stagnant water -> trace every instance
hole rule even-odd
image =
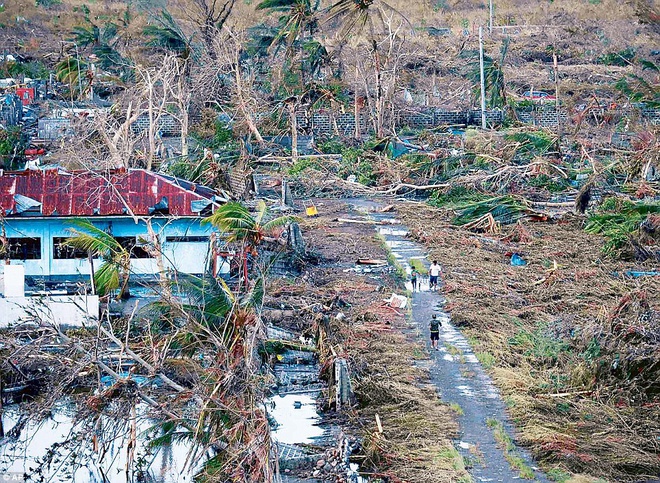
[[[50,415],[39,423],[29,422],[15,435],[11,435],[17,424],[22,424],[22,407],[17,404],[4,406],[2,420],[7,436],[0,442],[0,482],[2,475],[26,475],[32,479],[26,481],[41,481],[69,483],[84,483],[129,482],[140,481],[152,483],[173,483],[190,481],[204,458],[203,454],[191,463],[188,459],[189,448],[183,444],[175,442],[164,444],[157,448],[151,448],[148,443],[160,435],[159,429],[153,429],[155,422],[146,416],[147,408],[142,405],[136,405],[137,447],[134,456],[134,463],[127,468],[129,442],[131,438],[131,424],[125,420],[119,421],[101,417],[98,423],[93,424],[89,419],[80,420],[76,418],[76,408],[72,401],[65,400],[58,403]]]

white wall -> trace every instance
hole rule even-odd
[[[176,268],[179,272],[197,274],[201,274],[205,272],[206,263],[209,256],[210,242],[167,242],[162,245],[165,264],[168,268]]]
[[[60,296],[41,296],[0,298],[0,328],[5,328],[11,325],[27,322],[42,322],[77,327],[90,325],[98,323],[99,307],[99,296],[62,295]]]
[[[27,276],[89,276],[89,264],[87,259],[53,259],[53,238],[71,236],[70,228],[75,227],[71,218],[46,218],[13,217],[4,219],[8,237],[35,237],[41,239],[41,260],[11,260],[11,265],[23,265]],[[165,256],[164,264],[166,268],[175,268],[180,272],[198,274],[204,273],[209,249],[209,242],[166,242],[167,237],[209,236],[214,229],[208,224],[201,225],[199,218],[191,218],[159,219],[153,220],[153,228],[160,238]],[[142,222],[137,224],[129,217],[105,218],[90,217],[96,226],[104,230],[109,230],[115,236],[140,236],[148,239],[146,226]],[[132,272],[141,275],[154,274],[158,273],[157,263],[152,259],[131,259]],[[94,267],[96,271],[102,264],[102,260],[94,260]],[[5,271],[0,264],[0,275]]]

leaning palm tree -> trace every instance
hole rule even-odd
[[[104,263],[95,272],[93,278],[96,291],[100,296],[108,295],[113,290],[119,289],[118,299],[127,298],[131,295],[128,286],[130,270],[130,251],[121,245],[116,239],[87,220],[74,220],[73,224],[77,227],[69,229],[72,236],[66,239],[65,244],[79,250],[89,253],[102,259]]]
[[[71,96],[82,97],[88,89],[91,83],[91,78],[89,68],[89,64],[85,61],[77,57],[68,56],[55,66],[55,76],[59,82],[69,85],[69,91]]]
[[[243,277],[247,282],[247,259],[249,255],[257,256],[257,248],[263,241],[273,237],[277,230],[285,226],[297,218],[290,216],[281,216],[265,221],[268,217],[268,209],[264,201],[260,201],[257,206],[257,210],[254,217],[246,207],[237,201],[224,204],[211,216],[203,220],[204,223],[210,223],[227,236],[227,243],[235,243],[241,245],[240,260],[243,271]]]
[[[504,74],[504,65],[508,51],[509,39],[507,37],[501,46],[499,59],[495,59],[484,54],[484,80],[487,104],[489,108],[503,107],[507,106],[506,86],[506,82]],[[469,74],[470,79],[478,85],[480,78],[480,68],[479,61],[472,62],[472,68]]]

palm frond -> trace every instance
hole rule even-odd
[[[170,13],[166,10],[161,10],[159,14],[155,18],[157,25],[147,25],[143,30],[143,34],[151,39],[146,44],[153,47],[158,47],[176,53],[185,59],[194,51],[191,38],[186,37],[182,30]]]
[[[88,220],[80,220],[74,220],[70,223],[78,228],[70,228],[69,231],[73,235],[63,242],[68,246],[84,251],[91,252],[96,255],[112,257],[116,254],[126,250],[121,246],[117,240],[107,233],[94,225]]]
[[[94,282],[98,295],[103,296],[120,287],[119,274],[119,268],[116,264],[105,262],[101,266],[94,274]]]
[[[266,214],[268,209],[266,204],[263,200],[259,200],[257,207],[256,215],[254,219],[255,219],[255,224],[260,224]]]
[[[211,224],[227,235],[227,241],[232,242],[238,241],[247,238],[254,229],[256,225],[254,219],[247,208],[240,203],[236,202],[230,202],[221,206],[214,214],[203,220],[203,223],[209,223]]]
[[[265,281],[263,276],[260,276],[256,281],[250,291],[246,294],[242,300],[242,304],[244,307],[260,309],[263,304],[264,297],[265,293]]]
[[[189,299],[189,303],[184,305],[184,310],[189,313],[195,315],[198,320],[203,321],[209,326],[216,327],[223,325],[228,314],[230,313],[236,302],[236,298],[230,289],[223,280],[208,279],[189,276],[181,279],[179,289],[185,293]]]
[[[291,223],[299,220],[299,218],[295,216],[285,215],[287,216],[281,216],[273,219],[263,224],[262,228],[265,233],[270,233],[274,230],[285,226]]]

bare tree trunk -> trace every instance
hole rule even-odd
[[[384,136],[383,129],[383,110],[384,96],[383,91],[380,58],[377,42],[373,39],[372,44],[374,59],[374,64],[376,76],[376,91],[375,114],[376,132],[378,137],[381,138]]]
[[[236,50],[234,62],[234,70],[238,102],[238,106],[246,121],[248,128],[259,144],[263,144],[264,140],[259,131],[254,120],[252,113],[249,108],[245,95],[240,66],[240,61],[238,53]]]
[[[292,147],[291,145],[292,162],[295,164],[298,158],[298,139],[296,111],[296,102],[297,101],[293,100],[288,103],[290,120],[291,126],[291,139]]]
[[[181,126],[181,152],[182,158],[187,159],[189,155],[189,145],[188,141],[189,125],[189,114],[187,108],[186,111],[181,113],[181,118],[180,122]]]
[[[153,226],[150,219],[146,219],[145,222],[149,235],[151,244],[150,249],[150,255],[153,256],[156,261],[159,277],[159,283],[163,294],[163,298],[168,301],[172,301],[172,294],[163,259],[162,246],[161,240],[153,228]]]
[[[148,157],[146,161],[146,167],[147,171],[151,171],[153,162],[156,152],[155,136],[156,132],[156,124],[154,120],[153,90],[153,85],[149,74],[147,73],[149,80],[147,87],[148,89],[148,111],[149,123],[148,134],[149,150]]]
[[[556,120],[557,124],[558,146],[561,141],[562,131],[560,115],[560,95],[558,69],[558,61],[556,51],[553,54],[553,66],[555,81],[555,94],[556,100],[555,99]]]
[[[356,140],[360,140],[360,116],[359,99],[357,93],[357,88],[354,94],[354,111],[355,127],[355,131],[354,136]],[[356,79],[358,76],[358,69],[356,65]]]

